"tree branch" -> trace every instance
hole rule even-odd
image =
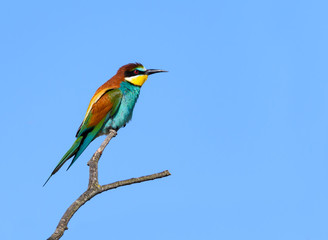
[[[66,211],[60,220],[55,231],[47,240],[56,240],[60,239],[68,228],[67,226],[70,220],[80,207],[95,196],[103,192],[120,187],[124,186],[156,179],[166,177],[171,175],[168,170],[162,172],[140,177],[136,178],[133,178],[104,185],[99,185],[98,176],[98,163],[101,156],[104,150],[112,138],[116,136],[117,132],[114,130],[110,130],[108,135],[99,148],[94,154],[88,163],[89,169],[89,182],[87,190],[75,201],[71,205]]]

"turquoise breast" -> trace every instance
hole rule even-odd
[[[115,129],[119,129],[131,120],[134,107],[136,103],[140,93],[140,88],[141,87],[135,86],[127,82],[122,82],[120,88],[123,94],[121,102],[119,107],[115,115],[108,120],[105,124],[103,131],[105,134],[110,128]]]

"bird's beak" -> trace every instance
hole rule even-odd
[[[146,71],[146,75],[150,75],[155,73],[164,72],[168,72],[164,70],[154,69],[149,69],[147,70]]]

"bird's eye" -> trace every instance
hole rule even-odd
[[[138,70],[134,70],[134,72],[133,73],[137,75],[138,73],[139,75],[139,71]]]

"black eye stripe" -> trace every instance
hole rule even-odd
[[[124,73],[125,77],[130,77],[139,75],[143,75],[146,73],[143,71],[141,71],[137,69],[135,69],[131,71],[127,71]]]

